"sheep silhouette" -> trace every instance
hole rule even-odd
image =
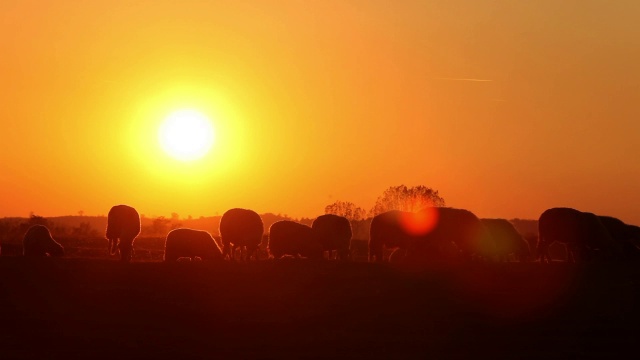
[[[166,238],[165,245],[164,262],[174,262],[181,258],[190,258],[194,260],[197,256],[204,261],[209,261],[222,260],[222,251],[210,233],[206,231],[187,228],[177,228],[169,232]]]
[[[511,256],[514,260],[521,261],[526,261],[531,260],[531,251],[528,243],[523,237],[515,228],[512,223],[505,219],[480,219],[480,220],[489,233],[495,245],[495,255],[498,260],[503,261],[507,261]]]
[[[331,259],[333,251],[336,250],[336,255],[339,260],[348,260],[350,257],[350,246],[352,235],[352,230],[351,225],[348,219],[344,217],[332,214],[326,214],[318,217],[314,220],[311,227],[315,233],[316,238],[321,242],[324,251],[328,252],[328,258]]]
[[[134,208],[127,205],[116,205],[111,208],[108,214],[106,236],[109,241],[109,252],[113,256],[119,248],[121,257],[121,261],[130,263],[133,251],[133,243],[135,239],[139,234],[141,230],[141,226],[140,217],[138,213]]]
[[[286,255],[297,257],[302,257],[312,259],[321,259],[323,255],[322,245],[311,227],[293,221],[285,220],[281,220],[272,224],[269,230],[268,251],[274,258],[279,259]]]
[[[369,254],[369,261],[383,262],[384,258],[384,248],[395,249],[400,248],[407,249],[410,244],[418,240],[421,234],[412,234],[404,225],[403,219],[412,216],[413,213],[396,210],[392,210],[374,216],[370,225]]]
[[[640,259],[640,250],[636,244],[637,240],[640,240],[635,232],[634,226],[629,225],[617,218],[609,216],[598,216],[602,224],[606,228],[614,242],[616,254],[617,259],[623,261],[636,261]]]
[[[495,259],[495,244],[489,232],[477,216],[469,210],[449,207],[431,207],[420,211],[429,213],[435,220],[435,224],[432,230],[423,235],[420,241],[411,243],[405,258],[406,262],[417,266],[430,265],[430,263],[445,265],[462,261],[485,261]]]
[[[23,255],[27,257],[43,257],[50,256],[59,257],[64,256],[64,247],[53,239],[48,228],[43,225],[33,225],[28,229],[23,238]]]
[[[598,216],[592,213],[584,212],[571,208],[558,207],[545,210],[540,216],[538,222],[539,234],[537,248],[538,259],[542,262],[548,262],[552,260],[548,251],[549,246],[555,242],[564,244],[567,249],[567,260],[571,262],[580,262],[596,260],[597,258],[604,259],[612,259],[617,251],[614,241]]]
[[[240,249],[240,259],[249,260],[252,256],[258,261],[258,248],[262,240],[264,232],[264,225],[260,216],[253,210],[238,208],[234,208],[225,212],[220,219],[219,230],[223,246],[223,257],[235,258],[235,250]]]
[[[635,225],[627,225],[627,229],[629,234],[629,242],[630,242],[637,247],[640,247],[640,227]]]
[[[393,249],[399,248],[406,250],[403,260],[417,263],[433,261],[458,262],[460,255],[469,259],[489,259],[495,251],[493,243],[487,231],[476,215],[465,209],[438,207],[429,207],[417,213],[413,213],[394,210],[375,216],[371,221],[369,246],[370,256],[370,261],[383,261],[384,248]],[[422,226],[429,222],[430,226]]]

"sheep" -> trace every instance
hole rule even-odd
[[[351,225],[348,219],[344,217],[332,214],[326,214],[318,217],[314,220],[311,227],[320,241],[323,247],[323,251],[328,251],[328,258],[331,259],[333,250],[336,250],[338,260],[348,260],[350,256],[350,246],[352,235],[352,230]]]
[[[45,257],[47,256],[60,257],[64,256],[64,247],[53,239],[48,228],[43,225],[33,225],[26,232],[23,239],[23,255],[27,257]]]
[[[627,227],[629,234],[629,241],[634,245],[637,247],[640,247],[640,227],[635,225],[627,225]]]
[[[517,261],[528,261],[531,257],[531,251],[528,243],[523,237],[515,228],[512,223],[505,219],[480,219],[480,220],[489,233],[495,245],[496,256],[498,260],[506,261],[512,255]]]
[[[234,258],[234,250],[238,248],[245,250],[244,259],[248,260],[253,256],[258,261],[258,248],[262,240],[264,232],[264,225],[260,216],[253,210],[238,208],[234,208],[225,212],[220,219],[219,230],[223,246],[223,257]],[[242,253],[240,257],[242,260]]]
[[[640,250],[635,243],[638,239],[637,235],[635,232],[634,226],[628,225],[621,220],[617,218],[609,216],[598,216],[598,217],[611,236],[617,246],[616,250],[618,251],[619,259],[627,261],[640,259]]]
[[[405,261],[426,262],[431,260],[444,261],[457,261],[459,256],[463,255],[469,258],[487,258],[494,252],[494,246],[485,228],[478,218],[472,212],[462,209],[438,207],[428,207],[417,213],[413,213],[394,210],[375,216],[371,221],[369,246],[370,254],[370,261],[382,261],[384,248],[394,249],[399,248],[406,250]]]
[[[198,230],[187,228],[177,228],[169,232],[166,238],[165,245],[164,262],[173,262],[182,257],[194,259],[198,257],[205,261],[209,261],[222,260],[222,251],[211,235],[206,231]]]
[[[287,220],[281,220],[272,224],[269,230],[268,251],[274,258],[279,259],[286,255],[290,255],[294,257],[302,257],[312,259],[321,259],[323,256],[323,248],[321,242],[316,236],[312,228],[306,225]]]
[[[141,226],[140,217],[137,211],[132,207],[125,205],[116,205],[111,208],[108,214],[106,237],[109,242],[109,253],[113,256],[116,252],[116,247],[119,249],[122,262],[130,262],[133,250],[133,243],[135,239],[139,234],[141,230]]]
[[[413,213],[396,210],[392,210],[374,216],[371,222],[370,228],[369,251],[369,262],[383,262],[384,248],[392,249],[401,248],[406,249],[410,244],[418,239],[420,234],[413,234],[407,230],[403,223],[403,219],[411,217]]]
[[[555,242],[562,243],[567,247],[567,260],[571,262],[580,262],[594,259],[595,255],[600,254],[603,258],[610,259],[615,256],[618,251],[614,241],[598,216],[592,213],[584,212],[571,208],[558,207],[545,210],[540,216],[538,223],[539,232],[537,248],[538,259],[543,262],[551,261],[548,251],[549,245]]]
[[[422,236],[421,241],[412,243],[407,252],[406,260],[418,263],[422,262],[447,263],[455,263],[463,260],[486,261],[495,258],[495,244],[488,231],[478,217],[469,210],[449,207],[432,207],[421,210],[421,213],[427,213],[421,217],[434,220],[433,228]]]
[[[429,234],[430,238],[436,239],[441,242],[446,241],[453,242],[467,258],[477,258],[486,260],[492,257],[495,252],[495,244],[488,231],[477,216],[469,210],[454,208],[435,208],[438,212],[438,221],[434,231]]]

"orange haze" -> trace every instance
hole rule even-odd
[[[640,168],[637,163],[640,144],[640,1],[488,1],[390,1],[386,0],[332,1],[70,1],[2,1],[0,5],[0,216],[77,214],[106,214],[112,205],[126,202],[146,215],[212,215],[233,207],[248,207],[260,212],[284,213],[296,217],[316,217],[333,200],[348,200],[368,209],[387,186],[424,184],[440,191],[449,206],[467,208],[482,217],[537,218],[546,207],[569,206],[640,223]],[[161,118],[180,108],[195,108],[213,118],[217,141],[210,155],[195,163],[180,163],[161,152],[155,136]]]

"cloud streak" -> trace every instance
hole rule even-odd
[[[440,80],[454,81],[458,81],[477,82],[493,82],[493,80],[491,79],[486,79],[466,78],[453,78],[437,77],[439,78],[434,78]]]

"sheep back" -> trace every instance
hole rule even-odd
[[[116,245],[120,250],[121,256],[121,260],[126,262],[130,261],[133,250],[133,243],[135,239],[139,234],[141,230],[141,223],[139,214],[133,207],[126,205],[116,205],[111,208],[108,214],[106,236],[109,241],[109,250],[112,255],[116,252]]]
[[[23,238],[23,255],[29,257],[42,257],[49,256],[60,257],[64,255],[64,247],[53,239],[48,228],[42,225],[33,225],[28,229]]]
[[[480,220],[489,233],[495,245],[495,255],[500,260],[507,260],[511,254],[518,260],[523,261],[528,260],[531,254],[529,246],[525,239],[522,236],[515,228],[512,223],[505,219],[482,219]]]
[[[344,259],[348,258],[351,239],[352,237],[352,230],[351,225],[348,219],[344,217],[332,214],[326,214],[318,217],[314,220],[311,226],[317,238],[322,245],[324,251],[328,251],[337,250],[339,258]]]
[[[245,246],[253,251],[258,248],[262,240],[264,232],[264,225],[260,216],[253,210],[238,208],[234,208],[225,212],[220,219],[219,230],[225,255],[230,254],[231,247]]]
[[[204,261],[213,261],[222,259],[222,251],[210,233],[206,231],[187,228],[179,228],[170,231],[166,237],[165,246],[165,250],[164,261],[169,262],[175,261],[181,257],[185,257],[192,258],[199,257]]]
[[[134,238],[139,235],[141,228],[140,216],[134,208],[127,205],[116,205],[111,208],[108,214],[106,234],[106,238],[111,240],[112,239]]]
[[[285,220],[281,220],[272,224],[269,230],[268,251],[275,258],[280,258],[285,255],[290,255],[296,257],[301,256],[306,258],[317,259],[322,258],[322,246],[320,242],[316,237],[311,227],[293,221]]]
[[[410,243],[416,240],[418,237],[410,233],[403,223],[402,219],[412,215],[413,213],[395,210],[391,210],[374,216],[371,222],[370,228],[369,251],[369,261],[383,261],[384,248],[394,249],[399,247],[406,249]]]
[[[615,251],[614,241],[604,225],[599,218],[595,214],[584,212],[571,208],[551,208],[544,211],[540,216],[538,222],[539,235],[537,249],[538,256],[542,261],[550,260],[548,252],[549,245],[555,242],[564,243],[567,247],[569,254],[569,259],[576,261],[582,261],[587,260],[593,256],[596,250],[605,257],[611,257]]]

